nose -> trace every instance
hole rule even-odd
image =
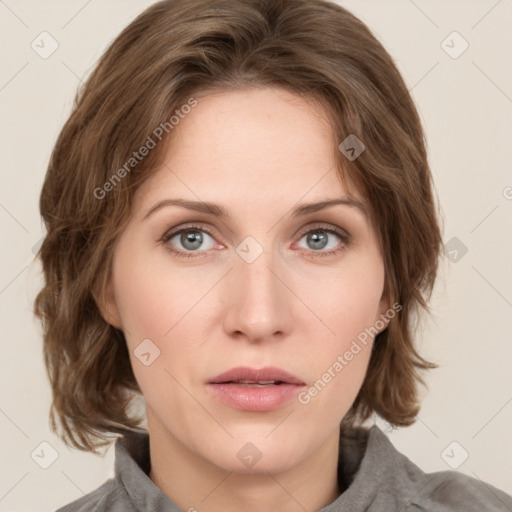
[[[224,330],[232,337],[246,339],[252,343],[281,339],[289,335],[292,329],[294,296],[286,279],[285,272],[273,262],[265,250],[254,262],[249,263],[237,257],[232,270],[226,283],[224,292],[229,297],[225,302],[226,308],[224,314]]]

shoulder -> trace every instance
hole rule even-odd
[[[374,503],[380,505],[394,503],[399,511],[407,512],[512,512],[512,497],[503,491],[481,480],[457,471],[450,470],[426,473],[406,456],[397,450],[390,440],[377,426],[370,428],[370,433],[367,452],[361,464],[359,475],[356,475],[355,483],[366,488],[373,485]]]
[[[512,497],[503,491],[491,485],[476,478],[454,471],[442,471],[433,473],[425,473],[422,479],[416,483],[417,495],[411,500],[411,504],[415,505],[417,510],[447,512],[512,512]]]
[[[95,490],[68,504],[56,510],[55,512],[130,512],[135,511],[129,499],[120,487],[116,485],[115,479],[110,479]]]

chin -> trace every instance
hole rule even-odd
[[[213,464],[227,471],[243,474],[255,474],[278,473],[288,470],[300,462],[301,458],[307,456],[300,451],[304,446],[303,442],[284,429],[277,436],[277,430],[272,432],[276,425],[270,428],[264,426],[251,428],[248,432],[247,426],[238,436],[234,429],[229,431],[234,437],[221,442],[217,439],[216,449],[208,454],[202,454]]]

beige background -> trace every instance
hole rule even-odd
[[[444,241],[449,245],[432,306],[434,314],[417,337],[423,352],[442,366],[427,377],[429,387],[416,425],[388,433],[396,447],[427,472],[453,468],[512,493],[512,338],[510,332],[512,316],[512,65],[512,1],[353,0],[340,2],[366,22],[396,60],[414,96],[427,131],[432,169],[445,217]],[[38,263],[31,266],[34,248],[43,235],[37,201],[53,143],[69,113],[76,88],[108,44],[151,1],[68,1],[0,0],[0,35],[2,42],[2,67],[0,76],[2,179],[0,192],[1,252],[0,301],[2,320],[0,423],[0,511],[50,511],[96,488],[112,474],[113,449],[102,458],[67,449],[48,429],[50,390],[42,362],[40,327],[31,316],[32,301],[40,284]],[[30,46],[44,30],[59,43],[56,51],[44,60]],[[54,463],[44,470],[30,456],[44,440],[59,454]],[[455,59],[466,43],[469,48]],[[51,40],[46,38],[45,49],[50,49]]]

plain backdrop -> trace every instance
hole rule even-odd
[[[421,352],[441,366],[426,376],[428,390],[423,391],[423,405],[417,422],[411,427],[393,430],[377,420],[397,448],[426,472],[455,469],[512,493],[512,334],[512,143],[512,0],[463,0],[352,0],[340,2],[365,22],[393,56],[414,97],[427,132],[430,161],[444,217],[445,255],[431,306],[433,313],[416,335]],[[41,328],[32,315],[32,302],[41,284],[39,263],[33,263],[34,252],[44,233],[38,210],[39,194],[53,144],[70,111],[77,86],[86,77],[105,48],[132,19],[153,2],[140,0],[89,0],[57,1],[1,0],[0,5],[0,35],[2,46],[0,89],[2,137],[0,216],[2,244],[0,286],[1,335],[0,460],[0,511],[50,511],[93,490],[113,474],[113,447],[102,457],[68,449],[47,427],[51,394],[42,359]],[[51,50],[53,45],[59,45],[50,56],[40,54]],[[46,459],[42,462],[35,456],[43,450]]]

